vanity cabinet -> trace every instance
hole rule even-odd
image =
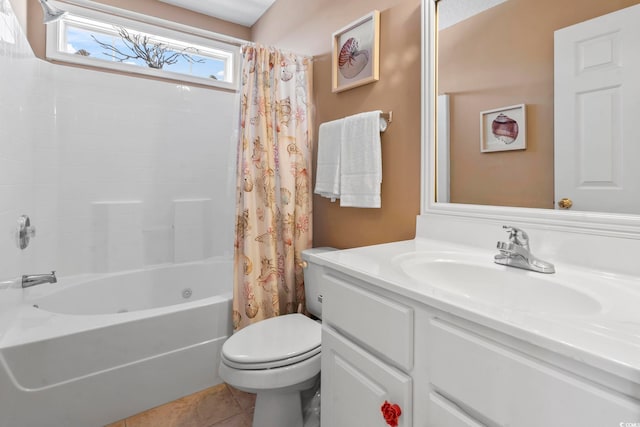
[[[388,425],[382,416],[381,405],[386,401],[399,405],[403,414],[397,419],[399,427],[508,427],[572,426],[591,427],[617,426],[623,423],[640,423],[640,388],[638,379],[622,378],[505,333],[471,321],[440,307],[419,302],[343,272],[326,267],[322,280],[323,291],[322,373],[322,427],[384,427]]]
[[[322,342],[322,427],[353,426],[387,426],[381,408],[385,402],[400,407],[401,413],[397,420],[399,427],[413,427],[414,386],[412,376],[414,364],[414,308],[410,306],[366,289],[366,284],[347,277],[329,273],[323,276],[323,319]]]

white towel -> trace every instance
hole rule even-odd
[[[316,178],[315,193],[328,198],[333,202],[340,197],[340,179],[341,157],[341,151],[344,123],[344,119],[342,119],[320,124],[318,138],[317,173]]]
[[[380,117],[381,111],[373,111],[346,117],[342,135],[340,191],[340,206],[347,207],[381,208],[380,186],[382,181],[382,165],[380,135]]]

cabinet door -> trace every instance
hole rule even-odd
[[[402,413],[398,419],[398,427],[412,427],[412,381],[410,377],[398,370],[384,363],[327,327],[323,325],[322,338],[322,392],[321,421],[323,427],[384,427],[388,425],[384,419],[380,409],[385,401],[401,406]]]
[[[504,346],[496,342],[444,321],[433,320],[431,339],[432,347],[430,373],[430,380],[435,389],[488,425],[528,427],[555,426],[605,427],[639,422],[640,418],[640,403],[633,399],[620,395],[589,381]]]

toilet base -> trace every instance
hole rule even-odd
[[[303,427],[303,420],[301,396],[302,391],[312,388],[316,383],[317,379],[317,375],[308,380],[293,387],[273,390],[261,390],[257,392],[252,427]]]
[[[293,391],[281,393],[271,391],[257,394],[254,412],[254,417],[252,427],[303,427],[303,422],[300,391]]]

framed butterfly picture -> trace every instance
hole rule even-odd
[[[332,69],[332,92],[339,92],[379,80],[379,47],[380,15],[379,10],[375,10],[365,16],[351,23],[333,34]]]

